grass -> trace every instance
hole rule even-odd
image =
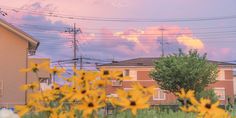
[[[172,110],[159,111],[154,109],[146,109],[148,110],[143,110],[139,111],[136,118],[195,118],[195,114],[191,113],[186,113],[181,111],[177,111],[175,112]],[[132,116],[130,112],[131,111],[127,111],[123,112],[118,112],[118,114],[113,114],[108,116],[108,118],[132,118]]]
[[[149,108],[151,109],[142,110],[138,111],[137,115],[136,117],[132,116],[131,112],[129,111],[124,111],[116,110],[116,109],[112,111],[112,114],[108,115],[107,114],[107,118],[196,118],[196,114],[194,113],[188,113],[180,111],[181,110],[174,111],[170,109],[165,109],[160,111],[159,109]],[[36,114],[29,114],[23,117],[24,118],[48,118],[49,113],[40,113]],[[102,109],[99,113],[99,117],[97,118],[104,118],[103,112]],[[235,109],[231,112],[231,116],[236,116],[236,109]],[[80,118],[82,118],[81,116]]]
[[[142,110],[138,111],[137,116],[135,118],[195,118],[195,114],[191,113],[187,113],[180,111],[173,112],[175,111],[172,110],[168,110],[160,111],[153,109],[149,109],[145,110]],[[117,110],[116,114],[114,110],[113,114],[109,115],[107,115],[107,118],[133,118],[135,117],[133,116],[132,116],[130,111],[122,111],[124,112],[118,111]],[[48,118],[48,114],[46,113],[39,113],[37,114],[29,114],[23,117],[24,118]],[[102,110],[99,114],[99,118],[104,118],[103,115],[104,117]]]

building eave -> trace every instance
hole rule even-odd
[[[12,32],[21,37],[27,41],[28,41],[29,45],[28,48],[29,50],[33,50],[36,51],[40,43],[39,41],[34,38],[30,35],[16,27],[7,22],[2,19],[0,19],[0,25],[4,27],[8,30]]]

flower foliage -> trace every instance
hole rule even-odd
[[[28,100],[26,105],[18,105],[14,107],[19,116],[22,117],[33,113],[37,114],[42,113],[46,113],[49,118],[78,118],[76,117],[91,118],[89,117],[98,118],[98,111],[104,108],[108,104],[112,104],[113,106],[121,108],[121,111],[130,111],[133,116],[137,116],[139,110],[146,109],[150,107],[149,101],[152,96],[154,92],[155,86],[144,87],[139,83],[133,83],[130,90],[117,89],[116,94],[118,95],[115,97],[108,96],[107,90],[107,86],[114,80],[122,82],[123,80],[130,79],[129,77],[124,77],[121,71],[115,71],[107,70],[103,68],[98,71],[89,71],[73,69],[75,74],[70,77],[64,77],[63,74],[67,71],[63,68],[58,68],[56,67],[50,68],[49,63],[35,64],[31,62],[31,66],[28,68],[20,70],[23,72],[32,72],[37,75],[40,70],[43,69],[47,71],[52,75],[54,79],[62,79],[68,82],[63,85],[59,85],[55,83],[52,83],[52,87],[50,89],[42,90],[40,86],[40,80],[21,86],[21,90],[30,91],[28,95]],[[181,110],[185,112],[192,112],[196,113],[198,118],[229,118],[230,114],[222,109],[218,108],[219,102],[213,103],[208,99],[201,98],[199,101],[195,98],[195,94],[193,90],[186,91],[181,88],[180,92],[176,93],[182,103]]]
[[[30,113],[37,113],[42,112],[49,113],[49,118],[71,118],[80,117],[81,114],[83,118],[90,117],[98,117],[98,110],[105,107],[108,102],[114,105],[123,107],[122,111],[127,110],[131,110],[133,115],[137,115],[137,110],[142,109],[149,108],[148,102],[153,92],[153,87],[146,88],[137,83],[132,85],[133,90],[127,92],[123,90],[117,90],[118,98],[113,98],[107,97],[106,88],[107,85],[111,84],[111,80],[115,79],[118,81],[122,81],[130,78],[123,76],[123,72],[119,71],[114,71],[102,69],[99,71],[89,71],[73,69],[75,74],[67,78],[62,76],[66,70],[63,68],[59,68],[55,67],[51,68],[48,63],[37,64],[31,63],[29,68],[23,69],[20,71],[25,72],[32,72],[36,74],[42,69],[47,70],[53,77],[57,76],[57,79],[63,79],[68,82],[63,85],[59,85],[53,82],[51,89],[41,90],[40,87],[40,80],[36,82],[26,84],[21,87],[21,90],[32,91],[28,96],[28,100],[26,105],[22,105],[14,106],[19,116],[21,117]]]
[[[192,90],[190,90],[186,92],[185,93],[184,89],[180,89],[182,90],[178,93],[176,93],[177,97],[178,95],[181,102],[182,102],[182,106],[180,108],[182,111],[187,112],[192,112],[197,113],[197,118],[230,118],[230,117],[229,113],[222,109],[218,107],[219,103],[219,101],[212,103],[211,100],[203,98],[202,98],[198,101],[195,97],[194,91]]]

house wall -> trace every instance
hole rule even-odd
[[[110,94],[114,94],[117,88],[118,89],[131,88],[131,86],[130,86],[132,82],[139,82],[144,86],[149,87],[147,86],[157,85],[157,89],[158,87],[158,86],[154,80],[152,80],[149,76],[149,72],[154,68],[150,67],[145,67],[139,66],[141,67],[127,67],[129,68],[121,67],[104,67],[107,68],[109,70],[119,70],[123,71],[128,69],[134,71],[136,71],[137,76],[138,77],[131,80],[129,80],[123,81],[122,86],[108,86],[107,91]],[[217,82],[213,84],[212,84],[208,87],[213,89],[220,88],[224,88],[225,92],[225,100],[220,100],[221,102],[221,104],[225,104],[227,102],[227,98],[229,95],[232,99],[230,100],[233,102],[234,93],[233,84],[233,72],[231,67],[223,67],[219,66],[218,70],[222,70],[223,74],[223,75],[218,74],[220,75],[217,77],[223,79],[221,80],[217,80]],[[166,92],[165,99],[163,100],[151,100],[149,101],[153,104],[176,104],[176,99],[177,97],[171,93]]]
[[[28,42],[17,35],[0,26],[0,74],[0,78],[3,82],[3,96],[0,96],[0,106],[11,107],[14,105],[19,104],[25,104],[25,92],[24,92],[19,89],[21,85],[25,84],[26,82],[26,74],[24,73],[20,73],[19,70],[26,67],[27,57],[27,52]]]
[[[234,92],[234,96],[236,96],[236,69],[234,67],[233,72],[233,82]]]

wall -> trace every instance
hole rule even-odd
[[[19,70],[26,67],[27,52],[28,42],[20,37],[0,26],[0,79],[4,81],[3,82],[4,92],[2,97],[0,97],[0,105],[3,106],[7,106],[11,107],[15,104],[25,104],[25,92],[24,92],[19,89],[21,85],[25,84],[26,80],[26,74],[24,73],[20,73]]]

